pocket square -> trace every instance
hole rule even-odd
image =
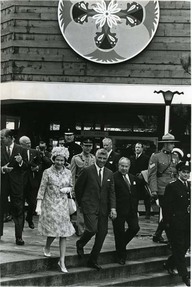
[[[109,179],[107,179],[107,181],[112,181]]]
[[[136,183],[137,182],[133,181],[133,185],[136,185]]]

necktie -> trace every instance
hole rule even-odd
[[[27,151],[28,163],[30,160],[30,151],[28,149]]]
[[[102,184],[102,172],[101,174],[102,170],[103,169],[99,169],[99,181],[101,186]]]
[[[123,177],[128,187],[130,193],[130,184],[125,174]]]
[[[11,150],[9,146],[7,148],[7,152],[9,159],[11,155]]]

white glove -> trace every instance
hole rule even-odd
[[[71,193],[72,189],[72,187],[64,187],[60,189],[60,192],[65,193],[63,194]]]
[[[37,214],[37,215],[41,215],[41,208],[42,200],[37,200],[36,210],[35,210]]]

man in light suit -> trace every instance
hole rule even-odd
[[[26,154],[24,149],[20,146],[14,143],[14,138],[13,133],[10,129],[5,129],[1,131],[1,138],[2,142],[1,151],[1,199],[0,204],[1,202],[0,230],[0,235],[3,236],[3,218],[5,203],[8,196],[10,196],[11,208],[12,217],[15,224],[15,229],[16,245],[24,245],[24,242],[22,238],[23,224],[23,171],[26,167]]]
[[[84,252],[83,248],[91,238],[95,235],[95,242],[90,255],[87,265],[92,268],[94,268],[99,271],[101,268],[97,261],[100,252],[105,238],[107,234],[108,230],[108,218],[109,214],[113,220],[116,216],[116,205],[114,189],[113,173],[108,169],[104,166],[107,160],[108,155],[106,149],[99,149],[96,153],[96,163],[84,169],[78,178],[76,182],[75,189],[76,199],[80,208],[81,208],[84,216],[85,230],[83,234],[80,239],[76,243],[78,256],[83,258]]]
[[[124,265],[126,260],[126,246],[138,232],[140,228],[138,222],[138,210],[139,194],[137,181],[136,177],[129,173],[130,164],[130,160],[126,157],[122,157],[119,161],[118,171],[114,173],[114,181],[115,187],[116,201],[117,219],[113,220],[113,224],[115,239],[115,243],[117,255],[117,260],[119,264]],[[125,232],[125,222],[127,222],[128,226],[127,230]]]
[[[28,209],[26,219],[27,223],[28,221],[29,228],[34,229],[33,216],[35,212],[36,205],[36,201],[39,185],[40,185],[41,175],[42,164],[40,154],[36,149],[32,149],[31,146],[31,142],[30,138],[26,136],[22,136],[19,140],[20,145],[26,150],[27,156],[27,168],[24,172],[23,176],[24,184],[24,195],[23,202],[25,206],[25,200],[28,204]]]
[[[175,274],[174,269],[176,266],[178,272],[186,286],[190,286],[190,277],[186,266],[185,255],[190,246],[190,227],[191,225],[190,220],[191,214],[190,216],[191,207],[190,209],[191,186],[189,179],[190,177],[190,170],[191,170],[189,162],[184,162],[180,161],[176,166],[178,173],[178,179],[175,181],[168,184],[165,189],[164,198],[163,215],[163,219],[165,226],[169,231],[169,237],[171,245],[172,254],[164,265],[164,267],[171,276]]]
[[[109,138],[104,138],[102,142],[103,142],[103,148],[107,151],[108,155],[108,156],[105,166],[106,167],[112,171],[113,172],[117,171],[118,170],[118,166],[119,156],[117,153],[112,150],[112,140]]]

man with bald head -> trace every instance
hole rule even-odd
[[[24,202],[23,202],[25,205],[25,200],[28,204],[28,209],[26,219],[27,223],[28,221],[29,228],[34,229],[33,216],[35,212],[36,204],[36,199],[39,186],[40,182],[42,165],[40,154],[36,149],[32,149],[31,146],[31,142],[30,138],[26,136],[22,136],[19,140],[20,145],[26,150],[27,156],[27,168],[24,172],[23,176],[24,186]]]
[[[130,161],[127,157],[122,157],[119,161],[118,166],[118,170],[114,174],[114,179],[116,199],[116,205],[117,217],[113,221],[113,225],[115,240],[115,244],[117,256],[117,260],[119,264],[124,265],[126,260],[126,246],[138,232],[140,228],[138,222],[138,210],[139,194],[137,178],[133,175],[129,173],[130,165]],[[125,231],[125,224],[127,221],[128,227]]]

